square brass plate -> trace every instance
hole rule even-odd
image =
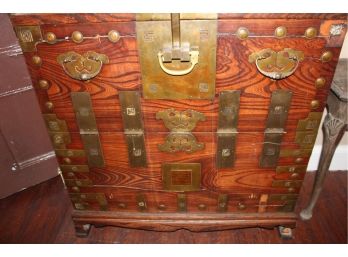
[[[200,190],[201,176],[201,163],[164,163],[162,167],[163,189],[170,191],[196,191]]]

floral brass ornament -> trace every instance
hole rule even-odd
[[[97,76],[101,70],[103,65],[109,63],[109,59],[106,55],[97,53],[93,51],[89,51],[81,55],[73,51],[70,51],[59,55],[57,58],[58,63],[62,66],[66,74],[68,74],[72,78],[78,80],[84,81],[89,80]]]
[[[195,136],[190,132],[195,128],[198,121],[205,121],[205,117],[204,114],[193,110],[178,111],[174,109],[167,109],[167,110],[156,112],[156,119],[161,119],[164,121],[164,125],[171,131],[167,137],[164,144],[159,144],[158,147],[160,151],[169,152],[177,152],[182,151],[188,153],[192,153],[204,149],[205,145],[202,143],[197,142]]]
[[[257,68],[261,74],[272,79],[279,80],[288,77],[293,74],[296,70],[300,62],[304,60],[304,55],[302,51],[299,51],[288,48],[285,48],[284,50],[277,52],[270,49],[264,49],[258,52],[249,55],[249,62],[251,63],[255,62]]]

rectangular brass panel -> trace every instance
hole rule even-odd
[[[21,47],[23,52],[32,52],[36,51],[36,45],[37,43],[42,41],[42,36],[40,26],[16,26],[14,27],[18,40],[19,38],[19,43]]]
[[[177,197],[177,204],[178,212],[186,212],[187,210],[187,206],[186,195],[184,194],[178,194]]]
[[[310,112],[307,118],[305,119],[299,120],[297,127],[297,131],[306,131],[310,130],[317,131],[319,127],[323,112]]]
[[[128,154],[129,162],[131,167],[146,167],[147,165],[146,152],[144,136],[141,132],[141,134],[127,134],[125,135],[128,148]]]
[[[89,92],[71,92],[71,97],[77,121],[80,130],[80,134],[84,147],[87,157],[89,166],[94,167],[104,167],[104,160],[100,141],[96,122],[95,117],[92,106],[91,98]]]
[[[226,194],[220,194],[218,197],[218,204],[217,211],[220,212],[226,212],[228,207],[228,195]]]
[[[196,191],[200,190],[201,178],[201,163],[163,163],[162,166],[162,171],[163,189],[170,191]]]
[[[289,166],[279,166],[276,168],[276,172],[277,174],[286,173],[302,173],[306,172],[307,166],[305,165],[293,165]]]
[[[237,127],[239,110],[240,92],[238,89],[233,91],[222,91],[219,96],[219,111],[218,122],[217,141],[217,145],[216,162],[217,168],[222,168],[233,167],[234,163],[235,155],[235,149],[237,133]]]
[[[269,202],[274,201],[283,201],[296,200],[298,199],[298,195],[294,194],[271,194],[269,197]]]
[[[305,149],[312,149],[315,143],[317,134],[317,131],[310,132],[304,131],[296,131],[296,135],[295,142],[300,145],[300,148]]]
[[[280,152],[280,157],[309,157],[311,155],[312,149],[282,149]]]
[[[271,98],[268,116],[266,126],[264,142],[260,160],[260,167],[275,167],[277,164],[280,152],[280,148],[282,137],[288,114],[288,111],[290,107],[292,95],[292,92],[285,90],[280,89],[273,92]]]
[[[60,170],[61,168],[62,172],[89,172],[89,167],[86,165],[60,165]]]
[[[199,50],[198,62],[188,74],[179,76],[167,74],[160,66],[158,54],[164,50],[165,45],[172,45],[173,40],[170,16],[157,21],[149,20],[151,21],[141,21],[139,18],[136,24],[137,41],[141,67],[143,91],[143,97],[146,99],[212,99],[215,94],[216,53],[217,25],[217,20],[180,20],[180,34],[181,46],[189,45],[190,50]],[[186,69],[191,66],[190,61],[181,62],[180,60],[172,60],[174,61],[164,63],[164,66],[172,70],[181,70]],[[166,61],[168,56],[163,56]],[[184,57],[189,59],[189,56]]]
[[[273,180],[272,185],[272,187],[283,187],[287,188],[292,187],[298,188],[301,187],[302,183],[302,181],[300,180]]]
[[[169,13],[139,13],[137,14],[136,15],[136,20],[139,21],[149,21],[170,20],[171,18],[171,14]],[[180,19],[183,20],[200,20],[217,19],[218,17],[216,13],[180,13]]]
[[[140,211],[146,211],[147,209],[147,203],[145,195],[141,194],[137,194],[139,195],[136,195],[136,199],[139,212]]]
[[[73,157],[71,158],[78,157],[83,157],[85,156],[85,152],[84,150],[76,149],[55,149],[55,152],[58,157]]]

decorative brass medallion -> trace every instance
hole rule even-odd
[[[293,74],[296,70],[300,62],[304,59],[304,55],[302,51],[299,51],[288,48],[285,48],[283,51],[276,52],[271,49],[264,49],[258,52],[254,53],[249,56],[249,62],[251,63],[255,62],[256,66],[260,73],[267,77],[277,80],[283,79]]]
[[[73,51],[71,51],[66,53],[62,54],[57,57],[57,61],[63,68],[66,74],[67,74],[72,78],[78,80],[83,80],[81,81],[89,80],[93,78],[98,75],[102,68],[102,65],[107,63],[110,61],[106,55],[97,53],[92,51],[89,51],[81,55]]]
[[[192,153],[204,149],[204,143],[197,143],[195,136],[189,132],[194,129],[198,121],[204,121],[206,117],[202,113],[192,110],[186,110],[181,112],[174,109],[167,109],[167,110],[156,112],[156,119],[162,119],[166,127],[171,131],[167,137],[165,143],[158,145],[159,151],[170,152],[174,152],[183,151],[187,153]]]

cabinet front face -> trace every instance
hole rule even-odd
[[[180,213],[235,213],[292,212],[302,184],[339,54],[346,27],[344,20],[323,20],[318,18],[289,19],[235,18],[227,16],[180,14],[182,15],[117,15],[88,17],[76,15],[63,22],[59,17],[32,16],[12,17],[16,32],[21,44],[44,117],[75,209],[121,212]],[[333,34],[333,28],[341,29],[340,33]]]

